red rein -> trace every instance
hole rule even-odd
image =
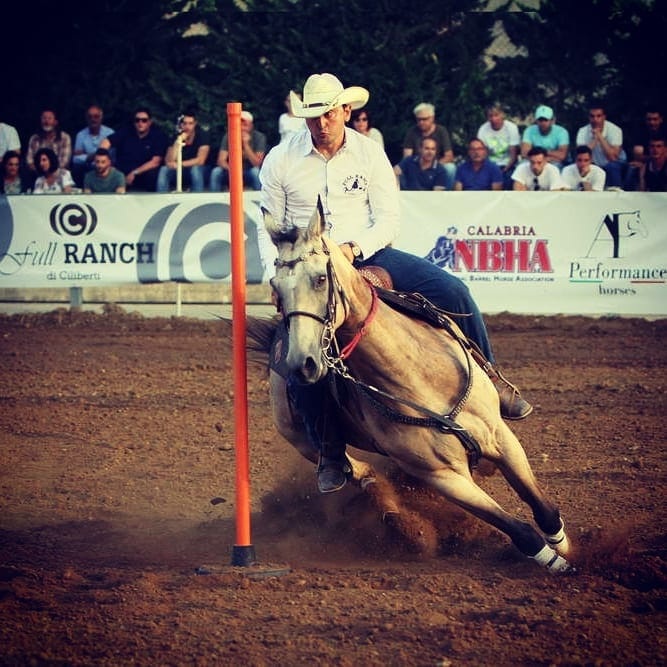
[[[372,299],[370,311],[365,321],[361,323],[351,341],[341,350],[340,357],[342,359],[348,358],[357,346],[363,336],[367,333],[367,329],[373,321],[378,309],[378,298],[377,293],[373,285],[369,283]]]

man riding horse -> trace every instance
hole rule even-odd
[[[494,366],[494,357],[483,318],[466,285],[458,278],[423,259],[391,247],[399,232],[400,204],[394,173],[386,154],[378,144],[346,126],[352,110],[364,107],[369,99],[368,90],[357,86],[347,88],[332,74],[311,74],[304,87],[302,99],[291,92],[293,115],[306,119],[307,129],[270,150],[260,171],[262,208],[285,227],[308,227],[318,197],[322,203],[329,236],[338,244],[348,260],[357,267],[378,266],[387,271],[397,291],[419,293],[439,308],[454,315],[462,331],[481,353],[475,358],[493,382],[499,394],[501,415],[506,419],[517,420],[529,415],[533,408]],[[308,385],[294,375],[288,378],[287,387],[294,408],[302,419],[310,442],[320,454],[317,471],[318,487],[321,493],[337,491],[345,485],[350,471],[345,451],[346,443],[333,416],[327,380]],[[261,224],[258,229],[264,266],[272,266],[276,251]]]

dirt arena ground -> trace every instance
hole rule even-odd
[[[264,367],[251,363],[248,380],[252,538],[258,565],[232,568],[231,554],[235,541],[235,463],[230,331],[227,322],[147,318],[110,307],[105,314],[58,312],[0,317],[2,376],[0,434],[0,665],[103,665],[346,666],[667,665],[667,515],[665,503],[667,384],[667,320],[494,316],[487,320],[501,366],[535,405],[534,415],[514,427],[542,484],[558,502],[578,552],[576,575],[556,578],[522,557],[502,534],[449,508],[446,503],[398,475],[383,459],[372,459],[393,481],[409,510],[431,525],[438,536],[433,549],[419,554],[382,522],[364,494],[353,487],[322,498],[316,492],[313,468],[278,437],[268,417]],[[480,483],[509,510],[528,519],[528,511],[497,474]]]

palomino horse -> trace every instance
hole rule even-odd
[[[521,444],[500,416],[498,394],[485,372],[472,360],[456,325],[441,329],[397,311],[379,300],[376,291],[350,263],[337,245],[324,236],[324,218],[319,204],[307,228],[282,228],[264,211],[264,224],[279,252],[272,286],[279,301],[288,335],[287,368],[301,380],[312,384],[332,372],[346,379],[353,388],[351,401],[339,409],[348,442],[359,449],[388,455],[403,471],[431,486],[455,504],[508,535],[518,550],[556,574],[571,569],[566,557],[570,548],[558,510],[539,487]],[[492,462],[531,509],[540,533],[529,523],[511,516],[474,481],[470,459],[482,458]],[[308,459],[316,463],[317,454],[295,422],[288,403],[285,379],[271,370],[270,383],[274,417],[279,432]],[[354,479],[363,486],[374,477],[369,465],[350,457]]]

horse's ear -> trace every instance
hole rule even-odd
[[[316,208],[310,220],[307,232],[309,238],[314,238],[321,237],[325,230],[325,221],[323,205],[319,194],[318,197]]]

